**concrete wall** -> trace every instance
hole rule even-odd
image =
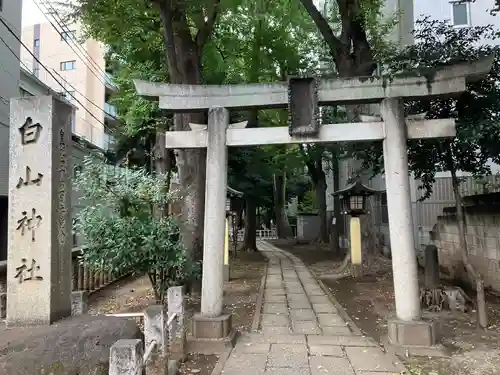
[[[105,68],[104,49],[102,43],[89,39],[80,45],[82,52],[77,48],[74,39],[78,40],[82,35],[78,24],[69,25],[68,29],[75,32],[73,39],[69,39],[69,44],[63,40],[60,33],[49,23],[43,23],[24,28],[22,34],[22,40],[38,58],[56,77],[57,81],[42,67],[37,67],[37,62],[24,48],[21,52],[21,60],[42,82],[58,92],[69,92],[68,97],[78,108],[76,116],[74,133],[102,148],[104,143],[104,129],[103,125],[105,117],[104,111],[105,95],[105,78],[103,73]],[[61,63],[66,61],[75,61],[75,70],[61,70]],[[76,99],[70,99],[72,94]]]
[[[500,292],[500,205],[493,207],[489,206],[487,210],[469,211],[466,215],[467,244],[470,258],[477,270],[484,278],[485,286]],[[458,227],[455,214],[444,216],[440,216],[434,229],[435,233],[435,244],[439,250],[439,259],[443,272],[453,278],[456,278],[468,282],[468,278],[460,260]]]

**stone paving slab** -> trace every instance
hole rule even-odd
[[[375,347],[371,348],[363,347],[348,347],[344,349],[353,367],[357,371],[370,371],[399,372],[400,368],[393,363],[392,358],[384,354],[380,349]]]
[[[269,314],[262,314],[261,317],[261,325],[264,326],[288,326],[289,324],[289,320],[287,315]]]
[[[335,314],[317,314],[317,318],[319,322],[319,323],[322,327],[325,326],[325,327],[330,326],[344,326],[347,324],[346,323],[339,315]]]
[[[263,334],[268,335],[289,335],[294,332],[292,332],[289,326],[263,326],[262,329]]]
[[[292,321],[292,329],[294,333],[298,333],[312,335],[320,335],[322,332],[320,328],[317,324],[315,320],[313,321]]]
[[[302,300],[288,300],[288,304],[290,309],[307,309],[311,308],[311,306],[310,302],[306,299]]]
[[[264,373],[264,375],[310,375],[310,371],[308,367],[303,367],[294,369],[290,368],[271,367],[267,367]]]
[[[351,335],[352,336],[324,336],[308,335],[307,340],[310,345],[327,345],[346,346],[369,347],[374,347],[377,345],[370,340],[364,337]]]
[[[244,353],[247,354],[265,354],[267,355],[270,349],[271,344],[267,343],[244,343],[240,341],[235,345],[233,353],[236,354]]]
[[[312,321],[316,321],[316,316],[313,310],[311,309],[290,309],[289,314],[290,312],[290,318],[295,321],[303,321],[307,320]]]
[[[327,374],[336,375],[355,375],[354,371],[348,359],[347,358],[343,358],[324,356],[315,356],[310,358],[310,369],[311,375],[323,375]]]
[[[285,302],[281,304],[279,303],[274,303],[264,302],[263,309],[263,313],[266,314],[288,314],[288,308]]]
[[[259,242],[258,247],[269,260],[260,323],[260,331],[255,333],[246,333],[241,336],[224,366],[222,375],[391,375],[401,372],[402,366],[395,356],[384,353],[373,340],[353,333],[330,299],[301,260],[265,242]]]
[[[314,304],[321,305],[330,304],[331,302],[329,298],[327,296],[323,295],[321,296],[309,296],[310,301],[314,306]]]
[[[264,296],[264,303],[281,303],[286,304],[286,296],[284,295],[269,295],[268,297]]]
[[[323,335],[327,336],[332,335],[343,335],[341,336],[348,335],[353,335],[354,333],[350,330],[348,326],[328,326],[324,327],[322,326]]]
[[[324,345],[309,345],[309,352],[310,356],[328,356],[341,357],[345,357],[346,355],[342,348],[343,347],[338,346]]]
[[[281,288],[279,289],[272,289],[266,288],[264,291],[264,298],[267,298],[273,296],[285,296],[286,294],[285,290]]]
[[[285,367],[294,369],[302,367],[309,367],[308,352],[306,344],[272,344],[269,353],[267,362],[267,366],[272,367]]]
[[[249,354],[245,353],[241,354],[232,353],[227,360],[224,366],[224,375],[241,375],[243,369],[251,369],[251,373],[258,375],[263,375],[266,367],[267,359],[268,354]]]
[[[313,308],[317,314],[328,313],[335,314],[338,312],[336,308],[333,306],[331,302],[326,304],[322,304],[314,303],[312,304]]]

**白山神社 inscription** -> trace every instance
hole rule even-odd
[[[27,232],[31,232],[31,238],[34,243],[35,239],[35,233],[36,229],[40,224],[42,220],[42,216],[36,213],[36,209],[32,208],[30,217],[28,217],[27,212],[23,211],[21,214],[22,218],[17,221],[18,225],[16,230],[20,231],[22,236]]]
[[[36,178],[32,178],[31,173],[31,168],[28,166],[26,166],[24,178],[23,177],[19,177],[18,183],[15,187],[20,188],[23,186],[34,185],[40,186],[41,182],[42,182],[43,174],[39,173],[37,173],[37,177]]]
[[[37,264],[35,259],[32,259],[29,269],[27,263],[28,263],[27,259],[23,258],[22,261],[22,265],[16,268],[16,273],[14,277],[18,279],[20,283],[31,280],[43,280],[43,277],[38,275],[40,268]]]
[[[27,118],[23,125],[19,129],[21,136],[21,145],[25,145],[37,142],[40,136],[41,131],[43,127],[38,122],[34,124],[31,117],[27,117]]]
[[[10,152],[9,172],[12,177],[9,186],[9,227],[7,297],[7,324],[11,326],[21,326],[49,324],[60,318],[70,315],[71,273],[70,222],[70,170],[67,149],[71,139],[71,119],[74,111],[73,107],[50,96],[13,99],[11,105]]]

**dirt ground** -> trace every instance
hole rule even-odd
[[[250,331],[255,311],[255,305],[259,292],[261,280],[267,260],[262,254],[258,253],[239,252],[236,258],[230,258],[230,281],[224,284],[224,298],[225,308],[233,314],[232,319],[233,327],[241,331]],[[130,278],[119,281],[103,290],[96,293],[91,296],[89,311],[92,314],[99,314],[123,312],[136,312],[143,311],[146,307],[155,303],[154,296],[148,278],[146,276],[137,278]],[[182,375],[187,374],[210,375],[218,360],[218,356],[190,354],[186,362],[181,365],[179,372]],[[200,309],[200,296],[187,297],[188,317]]]
[[[489,328],[485,331],[476,329],[475,316],[475,311],[468,313],[454,313],[449,312],[431,313],[424,314],[434,318],[439,318],[442,323],[441,332],[443,336],[442,343],[450,351],[450,357],[442,358],[432,358],[424,357],[405,359],[407,365],[413,375],[495,375],[500,374],[500,299],[490,294],[488,298]],[[360,279],[355,279],[348,277],[338,280],[322,280],[362,331],[380,342],[387,334],[386,318],[394,312],[394,299],[391,266],[389,261],[378,260],[364,271],[364,276]],[[334,256],[325,246],[317,245],[298,245],[281,242],[276,242],[277,246],[289,251],[302,259],[317,276],[325,274],[330,270],[339,265],[342,259],[338,256]]]

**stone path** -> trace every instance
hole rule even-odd
[[[258,247],[269,260],[259,332],[244,334],[238,341],[225,364],[222,375],[320,375],[326,374],[343,375],[386,375],[399,374],[405,370],[396,357],[385,353],[370,339],[354,333],[343,318],[338,314],[334,305],[307,268],[300,259],[266,242],[259,242]]]

